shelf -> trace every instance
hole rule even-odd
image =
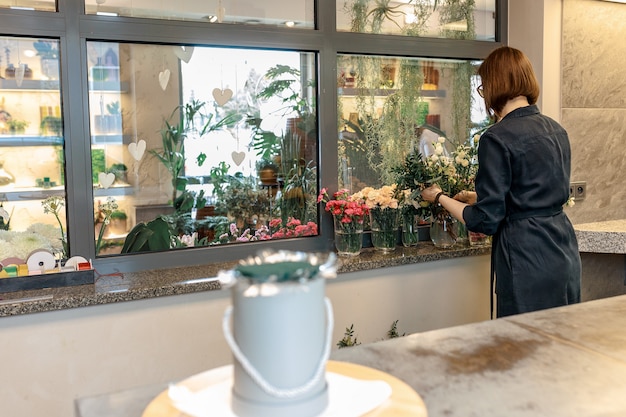
[[[94,197],[109,197],[131,195],[133,194],[133,187],[128,184],[113,184],[112,186],[106,189],[100,187],[96,185],[93,192]]]
[[[25,187],[21,188],[9,186],[0,187],[0,201],[8,202],[13,201],[42,200],[52,196],[65,196],[65,190],[63,186],[58,186],[45,189],[36,187]]]
[[[22,86],[18,86],[15,79],[0,79],[0,89],[5,90],[13,90],[22,92],[26,91],[30,91],[37,92],[41,90],[54,90],[58,91],[60,86],[59,80],[38,80],[24,79],[21,85]]]
[[[351,96],[364,95],[384,97],[395,94],[398,90],[392,89],[375,89],[353,88],[347,88],[338,88],[338,92],[339,98]],[[421,96],[424,98],[446,98],[446,90],[421,90]]]
[[[102,134],[100,135],[91,135],[92,144],[121,144],[130,142],[130,135],[114,134]]]
[[[51,196],[65,196],[65,190],[64,186],[57,186],[49,188],[29,187],[14,187],[10,185],[0,187],[0,202],[22,201],[35,200],[43,200]],[[128,184],[115,184],[107,189],[94,186],[93,197],[125,196],[133,194],[133,187]]]
[[[54,136],[47,136],[25,135],[0,135],[0,146],[6,147],[11,146],[58,146],[63,145],[64,141],[64,137]]]
[[[129,83],[125,81],[89,81],[89,92],[92,93],[102,92],[115,93],[127,93],[129,90]]]

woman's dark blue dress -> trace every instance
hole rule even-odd
[[[479,168],[476,179],[477,203],[464,209],[463,216],[468,230],[493,235],[492,258],[492,276],[495,272],[495,288],[497,296],[497,316],[500,317],[580,302],[581,262],[574,230],[572,225],[562,208],[569,196],[571,152],[567,133],[557,122],[541,114],[536,104],[514,110],[488,129],[481,137],[478,150]]]

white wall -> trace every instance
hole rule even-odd
[[[97,395],[155,383],[176,381],[196,373],[232,362],[222,334],[221,321],[224,310],[230,303],[228,291],[215,291],[11,317],[0,318],[0,392],[1,416],[32,417],[68,417],[74,415],[74,399]],[[326,291],[333,304],[336,324],[333,337],[333,345],[342,338],[345,327],[354,324],[358,341],[367,342],[383,339],[392,322],[398,320],[399,333],[410,333],[489,319],[489,256],[485,255],[345,274],[330,282]]]

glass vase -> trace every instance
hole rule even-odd
[[[469,232],[463,222],[457,220],[456,222],[457,232],[456,245],[459,246],[466,247],[470,245],[469,240]]]
[[[399,209],[383,208],[376,207],[370,209],[370,221],[372,244],[375,249],[387,253],[395,250],[398,235],[399,223]]]
[[[342,217],[338,216],[334,218],[334,241],[338,256],[355,256],[360,254],[362,248],[363,230],[363,219]]]
[[[449,248],[455,245],[457,237],[457,233],[458,229],[457,224],[457,220],[446,211],[443,210],[432,216],[431,221],[430,234],[431,240],[436,248]]]
[[[403,246],[406,247],[416,246],[419,240],[418,230],[418,226],[420,221],[420,216],[416,215],[412,213],[402,213],[401,237]]]
[[[481,233],[468,231],[469,243],[471,247],[480,247],[487,246],[491,245],[491,236]]]

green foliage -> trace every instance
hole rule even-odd
[[[114,101],[116,102],[108,103],[106,106],[107,110],[109,114],[114,115],[120,114],[120,102],[118,101]]]
[[[231,176],[227,173],[230,168],[230,165],[223,161],[221,161],[217,166],[213,167],[210,171],[210,182],[213,186],[212,196],[217,197],[218,201],[224,199],[225,188],[228,184],[229,180]]]
[[[357,341],[357,337],[354,334],[353,324],[351,324],[350,327],[345,329],[344,337],[337,343],[337,347],[341,349],[342,348],[358,345],[361,343]]]
[[[204,208],[207,204],[207,200],[203,189],[201,189],[195,196],[195,206],[197,209]]]
[[[336,345],[339,349],[347,347],[359,345],[361,344],[357,339],[357,337],[353,334],[355,333],[353,324],[351,324],[350,327],[346,328],[344,333],[344,337],[338,341]],[[401,336],[398,331],[397,326],[398,320],[395,320],[386,334],[387,338],[390,339],[401,337],[407,334],[405,332]]]
[[[129,253],[141,252],[162,251],[170,249],[171,236],[168,224],[162,217],[159,217],[147,223],[139,223],[128,233],[121,251],[122,254]]]
[[[110,218],[111,220],[115,219],[120,220],[125,220],[127,219],[127,215],[124,211],[116,210],[117,211],[113,211],[110,215]]]
[[[282,109],[284,116],[294,111],[300,118],[304,115],[312,113],[313,103],[305,97],[302,93],[300,85],[301,81],[300,77],[301,73],[299,69],[285,65],[279,64],[267,70],[265,77],[271,82],[258,93],[257,97],[266,100],[276,97],[280,97],[284,106]],[[304,84],[308,87],[314,87],[315,83],[312,79]]]
[[[161,150],[150,150],[151,154],[155,156],[167,169],[171,176],[173,189],[172,202],[176,200],[177,196],[185,190],[188,180],[184,177],[185,153],[184,142],[190,132],[196,132],[200,137],[211,132],[224,128],[231,122],[235,115],[231,115],[215,121],[215,113],[208,113],[204,111],[206,103],[198,100],[193,100],[190,102],[176,107],[168,119],[164,121],[164,126],[161,131],[162,146]],[[200,165],[206,159],[206,154],[203,159],[200,155],[198,161]]]
[[[475,0],[447,0],[442,2],[439,14],[439,18],[442,36],[447,39],[468,39],[472,40],[476,38],[474,16]],[[467,29],[464,31],[445,29],[447,24],[464,20],[467,24]]]
[[[399,29],[403,29],[395,20],[405,15],[400,9],[403,5],[401,4],[391,5],[391,0],[375,0],[375,6],[367,15],[367,17],[372,17],[372,33],[380,33],[384,20],[388,20],[396,25]]]
[[[59,57],[58,42],[44,39],[40,39],[32,43],[34,48],[35,48],[37,52],[37,56],[48,59],[58,59]]]
[[[401,336],[398,332],[397,327],[398,320],[395,320],[392,324],[390,328],[387,333],[387,337],[390,339],[399,337],[407,335],[404,332]]]
[[[40,125],[40,129],[42,132],[42,134],[47,134],[51,133],[55,136],[62,136],[63,132],[63,121],[61,117],[51,116],[45,116],[41,121]]]
[[[99,180],[97,175],[101,172],[105,172],[106,168],[105,153],[104,149],[96,149],[92,148],[91,152],[92,168],[92,183],[97,184]]]
[[[368,11],[369,0],[353,0],[351,3],[347,1],[344,4],[344,11],[346,11],[351,18],[351,32],[359,33],[363,33],[367,31]]]
[[[251,219],[255,216],[264,216],[269,215],[270,205],[270,198],[266,189],[257,189],[257,178],[252,176],[245,176],[239,172],[233,176],[229,176],[226,187],[224,189],[223,198],[218,201],[218,208],[219,212],[228,213],[232,219],[244,221]]]
[[[23,133],[30,123],[29,122],[24,120],[11,119],[6,122],[10,132],[15,133]]]
[[[260,126],[263,119],[257,118],[248,118],[248,124],[252,127],[253,137],[252,135],[253,143],[253,148],[256,152],[256,155],[265,160],[269,160],[274,156],[279,154],[281,149],[281,137],[270,131],[264,131]]]

